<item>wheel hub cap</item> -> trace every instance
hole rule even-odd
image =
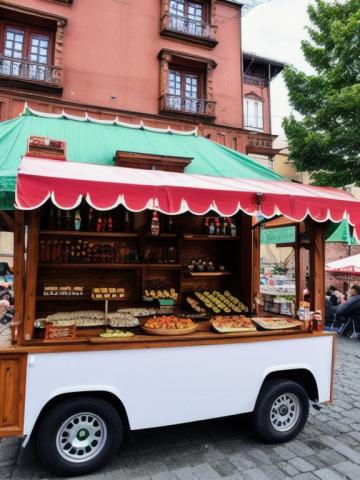
[[[274,401],[270,411],[270,420],[272,425],[274,429],[280,432],[285,432],[291,430],[296,424],[300,416],[301,410],[299,399],[294,395],[290,393],[286,393],[281,395]]]
[[[104,447],[107,437],[107,428],[105,423],[102,418],[95,414],[88,412],[82,412],[68,418],[61,426],[57,434],[56,441],[56,446],[60,455],[67,460],[74,463],[81,463],[89,460],[97,456]]]

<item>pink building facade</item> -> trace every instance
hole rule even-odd
[[[270,114],[270,79],[282,69],[282,65],[243,53],[241,46],[241,5],[234,0],[115,0],[100,2],[96,0],[13,0],[0,2],[0,121],[18,116],[26,102],[33,108],[50,113],[57,113],[63,110],[76,115],[83,115],[87,112],[96,118],[109,119],[117,116],[124,121],[137,123],[141,120],[148,125],[184,129],[198,128],[199,134],[244,153],[262,155],[269,158],[273,156]]]

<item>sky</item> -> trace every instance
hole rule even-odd
[[[311,71],[301,52],[301,41],[308,36],[304,26],[309,23],[306,8],[313,0],[271,0],[254,8],[242,18],[243,29],[242,34],[243,50],[292,64],[298,68],[307,72]],[[292,112],[288,102],[286,87],[282,75],[278,75],[271,83],[271,95],[272,129],[275,135],[284,135],[281,126],[282,118]]]

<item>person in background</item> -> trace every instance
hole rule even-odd
[[[345,303],[346,299],[345,300],[345,295],[338,290],[335,286],[330,286],[329,289],[330,292],[331,290],[333,297],[334,295],[337,299],[337,303],[333,305],[339,305]]]
[[[333,287],[329,287],[329,288],[326,293],[326,300],[328,300],[333,307],[340,305],[340,301],[338,297],[334,293]]]
[[[360,286],[356,284],[353,284],[350,290],[351,296],[346,302],[341,304],[337,306],[335,311],[337,320],[341,320],[342,322],[346,322],[352,318],[356,332],[360,332]],[[351,324],[345,329],[351,331]],[[342,334],[347,335],[345,334],[349,333],[343,330]]]

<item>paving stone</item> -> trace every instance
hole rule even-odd
[[[255,462],[247,457],[241,453],[237,453],[232,455],[231,456],[230,454],[229,459],[233,465],[234,464],[239,470],[243,470],[252,468],[256,466]]]
[[[218,460],[213,462],[209,462],[210,466],[222,477],[226,477],[235,473],[237,469],[235,465],[231,463],[228,459],[220,459]]]
[[[333,471],[327,468],[325,468],[323,469],[317,470],[313,473],[317,476],[322,480],[341,480],[344,478],[341,474],[341,476]]]
[[[299,470],[292,465],[286,462],[279,462],[277,465],[282,471],[290,477],[294,477],[295,475],[299,474]]]
[[[318,476],[317,478],[313,473],[309,472],[305,473],[303,473],[298,475],[294,477],[294,480],[318,480]]]
[[[219,474],[209,465],[205,463],[204,464],[200,464],[194,467],[193,468],[192,470],[198,480],[218,480],[221,478]]]
[[[285,447],[281,446],[274,448],[274,451],[280,458],[284,460],[288,460],[292,458],[296,457],[296,454],[290,450]]]
[[[360,453],[344,444],[344,443],[339,442],[339,440],[331,437],[329,436],[321,436],[320,439],[323,443],[331,447],[336,451],[344,456],[350,460],[358,464],[360,463]]]
[[[291,459],[288,463],[292,465],[296,468],[302,473],[309,472],[316,469],[315,468],[314,465],[313,465],[307,461],[302,458],[298,457]]]
[[[293,440],[292,442],[286,443],[286,448],[287,448],[293,452],[299,457],[307,457],[313,454],[313,453],[312,449],[308,447],[305,443],[300,441],[301,440]]]
[[[351,431],[353,432],[349,432],[348,435],[349,436],[353,438],[359,443],[360,443],[360,432],[358,431]]]
[[[256,465],[270,465],[272,462],[268,455],[258,448],[253,448],[247,451],[247,455],[254,461]]]
[[[275,465],[266,465],[260,468],[263,473],[269,478],[272,480],[284,480],[288,478],[288,476],[281,470]]]
[[[250,469],[243,472],[243,474],[245,479],[254,480],[271,480],[271,478],[266,475],[259,469]]]
[[[359,480],[360,478],[360,466],[351,462],[347,461],[348,462],[343,462],[336,465],[334,465],[334,467],[337,471],[346,475],[346,477],[350,478],[352,480]]]

